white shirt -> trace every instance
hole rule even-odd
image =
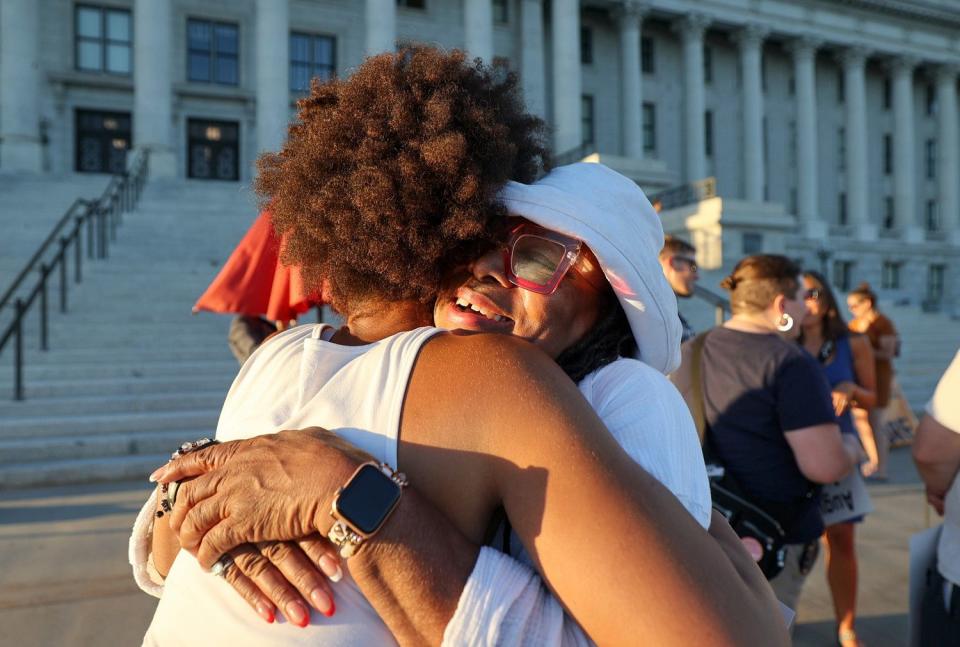
[[[953,583],[960,585],[960,478],[955,477],[945,497],[943,527],[938,547],[938,568],[942,576]],[[956,433],[960,433],[960,350],[940,380],[933,396],[926,408],[928,414],[940,424]]]
[[[245,363],[226,399],[216,437],[226,440],[318,424],[334,429],[359,447],[395,466],[400,404],[416,348],[437,329],[420,329],[417,344],[399,344],[400,351],[388,352],[389,344],[360,362],[354,361],[375,345],[348,348],[316,339],[317,326],[300,326],[274,338]],[[392,638],[349,577],[334,587],[338,613],[330,620],[314,617],[307,629],[264,624],[226,583],[202,571],[190,554],[180,553],[163,587],[150,579],[146,563],[154,504],[151,499],[144,507],[131,541],[131,561],[140,588],[158,596],[166,589],[145,643],[167,645],[195,620],[215,629],[214,643],[233,641],[238,646],[256,640],[277,644],[318,642],[322,644],[366,644],[365,636],[382,644],[392,644]],[[673,493],[703,528],[710,527],[711,500],[702,453],[692,418],[679,392],[662,373],[635,359],[620,359],[588,375],[579,385],[581,392],[626,452]],[[460,600],[460,609],[470,609],[474,621],[488,612],[494,624],[516,617],[516,608],[505,614],[511,602],[485,584],[477,587],[486,562],[483,554]],[[563,644],[587,642],[578,626],[563,615],[561,607],[532,572],[527,590],[537,591],[539,602],[534,608],[551,611],[536,621],[521,613],[528,630],[539,622],[550,636],[564,636]],[[447,645],[464,644],[457,630],[466,626],[452,621],[444,641]],[[512,552],[524,562],[528,557],[515,540]],[[355,387],[357,379],[379,386],[362,390]],[[496,626],[486,626],[487,635],[500,635]],[[389,377],[373,377],[372,370],[389,373]],[[372,394],[380,393],[381,403]]]

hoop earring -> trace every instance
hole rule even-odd
[[[791,330],[794,325],[794,320],[792,316],[787,313],[782,313],[781,318],[776,327],[781,332],[787,332]]]

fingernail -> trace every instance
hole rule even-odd
[[[342,570],[338,561],[328,555],[325,555],[320,558],[319,563],[320,568],[330,581],[335,582],[339,582],[343,576]]]
[[[274,623],[275,617],[273,609],[264,603],[260,602],[256,606],[257,613],[268,623]]]
[[[151,473],[148,478],[149,482],[154,483],[162,476],[166,469],[166,466],[162,466]]]
[[[289,621],[301,627],[305,627],[309,620],[309,615],[307,610],[304,605],[297,601],[292,601],[285,606],[286,614]]]
[[[328,617],[332,616],[334,608],[332,599],[326,592],[319,588],[316,588],[311,592],[310,597],[315,607],[319,611]]]
[[[336,609],[334,601],[331,598],[330,603],[330,607],[329,611],[324,613],[324,614],[327,618],[332,617],[335,613]]]

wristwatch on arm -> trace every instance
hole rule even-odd
[[[405,475],[394,471],[387,464],[370,461],[360,465],[345,485],[338,490],[331,507],[330,515],[335,521],[327,535],[328,539],[339,547],[341,557],[349,558],[359,551],[364,542],[374,536],[385,523],[399,503],[403,488],[408,485]]]

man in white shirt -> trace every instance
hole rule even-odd
[[[936,565],[929,569],[921,616],[920,645],[960,645],[960,479],[956,479],[960,466],[960,353],[959,351],[938,384],[933,397],[927,405],[927,413],[920,422],[913,447],[913,456],[926,488],[928,502],[945,518],[938,546]]]

